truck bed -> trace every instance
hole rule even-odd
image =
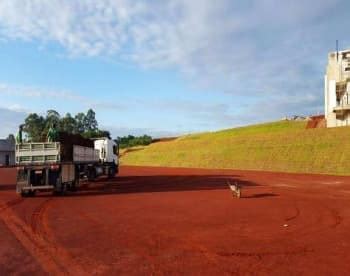
[[[93,148],[76,145],[66,145],[59,142],[44,142],[42,143],[26,143],[16,144],[16,164],[19,165],[46,164],[58,163],[63,162],[73,162],[78,163],[95,162],[99,162],[99,151]]]

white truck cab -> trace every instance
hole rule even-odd
[[[94,148],[99,151],[100,157],[100,161],[103,163],[113,163],[117,165],[119,164],[118,156],[119,152],[118,144],[113,141],[112,139],[106,138],[99,138],[94,141]]]

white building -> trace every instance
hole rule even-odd
[[[13,165],[15,164],[15,143],[7,139],[0,139],[0,166],[4,166]]]
[[[325,78],[325,116],[327,123],[327,127],[331,127],[344,126],[350,125],[350,96],[349,98],[350,90],[350,50],[344,50],[346,51],[335,52],[331,52],[328,56],[328,64],[326,73]]]

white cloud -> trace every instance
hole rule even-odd
[[[221,0],[214,3],[208,0],[173,0],[169,1],[123,0],[77,1],[65,0],[1,0],[0,5],[0,24],[2,28],[2,36],[9,38],[18,38],[26,40],[53,41],[58,42],[72,54],[81,55],[96,55],[117,54],[122,58],[130,58],[144,65],[175,65],[187,72],[197,71],[199,66],[204,66],[206,70],[220,71],[234,69],[236,65],[233,61],[242,61],[254,52],[260,50],[259,31],[277,32],[283,28],[288,31],[288,26],[305,24],[328,11],[330,7],[339,1],[325,0],[318,4],[297,0],[290,3],[268,0],[263,1],[257,0],[244,4],[240,1]],[[248,32],[257,32],[257,36]]]
[[[13,104],[7,107],[7,109],[11,111],[22,113],[27,113],[27,114],[31,113],[31,110],[28,109],[19,104]]]
[[[72,56],[108,56],[119,61],[132,62],[147,67],[159,67],[176,68],[192,81],[203,87],[213,87],[217,90],[240,96],[248,95],[256,97],[256,102],[265,101],[274,106],[275,97],[298,98],[301,103],[306,92],[316,96],[322,96],[322,78],[327,54],[336,38],[342,39],[344,45],[350,45],[350,40],[345,35],[349,27],[346,12],[350,7],[347,1],[333,0],[309,1],[297,0],[293,1],[265,0],[239,1],[221,0],[215,2],[208,0],[177,0],[161,1],[133,0],[101,0],[97,1],[69,0],[0,0],[0,39],[19,39],[27,41],[37,41],[43,44],[51,41],[58,43]],[[61,91],[58,96],[74,99],[74,95]],[[279,104],[287,104],[287,101],[276,101],[275,107]],[[301,111],[297,104],[294,113]],[[34,96],[41,92],[33,91]]]
[[[123,105],[116,103],[111,102],[97,101],[88,97],[82,96],[77,93],[65,90],[52,89],[39,87],[25,86],[15,85],[4,83],[0,83],[0,95],[15,96],[30,98],[57,100],[65,102],[71,102],[77,104],[83,104],[86,108],[101,109],[103,110],[108,109],[118,109],[123,108]],[[28,110],[23,107],[18,108],[18,104],[14,104],[12,110],[16,109],[21,111]]]
[[[22,111],[18,111],[7,108],[0,107],[0,138],[6,138],[10,133],[14,134],[16,130],[17,131],[18,127],[24,120],[27,115],[27,113]]]
[[[34,98],[41,98],[69,100],[74,100],[78,101],[79,100],[86,101],[86,98],[65,90],[58,90],[46,88],[26,86],[8,84],[6,83],[0,83],[0,94],[19,96]]]

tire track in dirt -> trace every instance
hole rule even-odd
[[[206,247],[197,242],[194,237],[190,237],[190,238],[186,240],[185,244],[191,247],[193,250],[203,254],[205,258],[216,266],[220,265],[218,258],[223,257],[255,258],[259,261],[262,261],[264,257],[275,256],[287,256],[285,257],[300,255],[304,255],[315,251],[312,249],[304,248],[292,250],[291,251],[279,252],[270,251],[264,252],[245,252],[241,251],[227,252],[215,252],[210,250]],[[296,219],[300,216],[301,212],[299,207],[295,203],[294,205],[295,213],[289,217],[285,218],[285,221],[291,221]]]
[[[336,228],[337,227],[342,223],[343,219],[343,218],[344,217],[340,216],[339,211],[338,211],[334,209],[329,209],[329,213],[330,212],[332,217],[334,221],[333,225],[332,223],[331,226],[332,228]]]
[[[11,209],[10,206],[14,206],[21,201],[13,200],[8,204],[4,204],[1,210],[0,214],[0,218],[7,227],[24,248],[35,258],[45,272],[51,274],[58,274],[62,271],[57,265],[46,253],[45,246],[32,232],[29,226],[22,221]]]
[[[97,272],[97,271],[84,269],[75,261],[73,257],[65,248],[61,246],[55,241],[55,237],[49,226],[48,221],[48,211],[53,201],[53,198],[49,198],[40,204],[34,211],[31,218],[30,226],[34,234],[40,237],[47,245],[48,250],[50,251],[51,255],[56,261],[64,273],[70,275],[85,274],[85,275]]]
[[[300,216],[300,212],[301,214],[299,207],[298,209],[297,205],[294,205],[295,210],[295,214],[286,218],[285,221],[288,221],[286,222],[291,221],[296,219]]]
[[[24,201],[21,197],[20,199],[15,199],[3,205],[0,214],[0,218],[15,237],[30,254],[34,257],[45,272],[49,274],[58,275],[64,274],[65,275],[88,275],[89,273],[85,271],[78,265],[72,262],[71,257],[69,256],[48,239],[45,236],[46,232],[39,231],[44,216],[53,198],[47,199],[38,206],[32,215],[30,225],[27,224],[18,218],[11,208],[12,207]]]
[[[24,201],[24,198],[19,197],[2,204],[1,206],[0,204],[0,212],[4,210],[19,204]]]
[[[226,257],[230,257],[251,258],[255,258],[259,260],[259,261],[263,259],[264,257],[273,256],[290,256],[303,255],[314,252],[314,250],[306,248],[300,248],[302,249],[292,250],[294,251],[276,252],[270,251],[264,252],[242,252],[238,251],[232,252],[218,252],[217,255],[219,256]]]
[[[322,206],[324,207],[317,212],[314,212],[315,214],[317,213],[317,219],[313,223],[308,225],[301,231],[300,235],[312,235],[319,234],[322,232],[327,231],[327,229],[332,228],[332,229],[336,228],[340,226],[343,220],[343,218],[338,210],[327,206]]]
[[[189,247],[192,252],[197,252],[201,254],[211,263],[222,271],[227,274],[232,274],[232,268],[222,267],[222,263],[219,259],[226,258],[224,259],[233,258],[252,258],[256,260],[253,262],[259,262],[263,261],[266,257],[284,257],[288,258],[292,256],[304,256],[310,253],[314,253],[314,250],[309,248],[303,248],[287,251],[283,251],[279,252],[277,251],[255,252],[234,251],[232,252],[217,251],[212,251],[206,247],[197,242],[192,238],[185,240],[184,244]]]

